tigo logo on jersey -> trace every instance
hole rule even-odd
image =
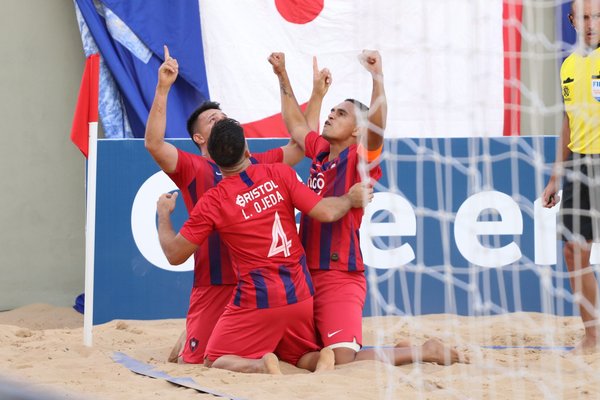
[[[308,187],[320,195],[324,187],[324,177],[323,173],[319,172],[316,176],[312,175],[309,177],[307,183]]]

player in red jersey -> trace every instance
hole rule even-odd
[[[221,244],[218,234],[214,233],[198,250],[194,256],[194,279],[186,321],[186,328],[171,353],[169,360],[175,362],[179,360],[188,363],[204,363],[204,349],[216,322],[228,303],[237,281],[230,262],[227,248]],[[178,67],[177,60],[171,57],[165,45],[165,61],[159,69],[155,97],[149,115],[146,128],[145,143],[147,149],[160,167],[173,181],[181,191],[183,199],[189,214],[200,197],[209,189],[216,185],[222,178],[218,166],[207,157],[182,151],[165,141],[167,97],[171,87],[178,75]],[[188,133],[203,155],[207,155],[207,142],[214,123],[227,117],[217,103],[208,101],[204,103],[192,113],[187,122]],[[255,154],[250,158],[253,163],[265,163],[284,162],[293,166],[304,157],[303,150],[292,141],[283,147]],[[317,126],[320,104],[313,106],[309,104],[306,111],[308,119]]]
[[[279,373],[276,357],[299,367],[313,371],[333,368],[334,358],[332,350],[326,348],[320,358],[314,327],[312,295],[314,291],[296,228],[294,207],[318,220],[330,223],[340,218],[352,207],[362,207],[365,200],[372,198],[372,189],[364,188],[360,182],[342,196],[323,199],[300,182],[292,168],[283,164],[252,164],[241,126],[231,118],[215,123],[208,142],[208,152],[221,169],[224,179],[200,198],[191,215],[177,235],[174,231],[170,219],[177,195],[165,194],[158,201],[159,239],[164,252],[170,262],[174,264],[182,263],[205,242],[213,231],[218,231],[223,242],[229,247],[238,282],[232,298],[216,325],[207,345],[206,354],[206,365],[242,372],[262,372]]]
[[[314,310],[317,329],[321,343],[325,346],[334,350],[336,364],[344,364],[355,360],[382,359],[398,365],[420,360],[449,364],[459,360],[458,352],[445,346],[437,339],[430,339],[417,349],[401,343],[392,349],[362,350],[362,314],[366,293],[366,282],[359,238],[359,229],[364,213],[363,209],[353,209],[341,219],[333,223],[321,223],[305,213],[301,218],[300,234],[307,256],[307,262],[315,287]],[[310,128],[300,110],[292,89],[285,67],[284,53],[272,53],[269,60],[279,80],[283,115],[287,127],[292,137],[304,150],[306,156],[312,159],[308,186],[323,197],[343,195],[356,182],[378,180],[381,176],[381,169],[378,162],[383,146],[383,138],[387,115],[387,103],[384,87],[381,57],[378,51],[364,50],[359,58],[361,63],[372,76],[371,108],[353,99],[347,99],[333,108],[324,124],[321,137]],[[331,83],[331,74],[327,69],[319,70],[315,58],[313,62],[313,97],[323,97]]]

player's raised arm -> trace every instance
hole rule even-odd
[[[304,151],[293,138],[290,138],[290,141],[285,145],[281,147],[283,154],[283,162],[288,165],[293,166],[300,162],[304,157]]]
[[[176,233],[173,229],[171,221],[171,214],[175,208],[176,200],[178,196],[178,192],[162,194],[157,203],[158,227],[158,234],[161,247],[169,263],[173,265],[179,265],[186,261],[196,250],[198,246],[191,242],[181,235]]]
[[[178,153],[176,147],[165,141],[167,101],[168,94],[178,75],[178,65],[177,60],[171,57],[167,46],[164,46],[164,56],[165,60],[158,70],[158,81],[153,102],[148,117],[145,134],[145,146],[162,170],[168,173],[174,172],[177,164]]]
[[[285,66],[285,57],[283,53],[272,53],[269,57],[268,61],[273,66],[273,70],[279,79],[282,111],[282,115],[287,128],[292,137],[304,152],[304,140],[310,129],[294,95]]]
[[[319,70],[316,55],[313,59],[313,86],[310,99],[309,100],[304,114],[307,122],[311,130],[317,132],[319,128],[319,118],[323,99],[331,85],[332,79],[330,71],[326,68]]]
[[[370,151],[378,150],[382,146],[383,142],[384,131],[386,127],[387,113],[387,101],[384,86],[381,55],[375,50],[364,50],[359,57],[360,62],[371,75],[373,82],[371,101],[368,116],[368,125],[367,146]]]
[[[304,116],[310,130],[317,132],[319,128],[319,118],[323,99],[331,83],[331,74],[328,69],[319,70],[316,57],[313,57],[313,89],[305,111]],[[291,166],[296,164],[304,158],[304,149],[292,138],[288,144],[282,147],[284,158],[283,162]]]

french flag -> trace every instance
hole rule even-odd
[[[312,85],[312,56],[317,56],[320,68],[329,67],[333,76],[333,83],[324,101],[321,117],[324,121],[331,107],[351,96],[369,105],[371,86],[370,76],[358,62],[357,56],[364,49],[378,49],[382,55],[389,112],[386,137],[461,137],[519,135],[520,26],[522,13],[521,0],[463,0],[447,1],[379,0],[370,2],[357,0],[190,0],[175,1],[153,0],[131,0],[126,2],[115,0],[75,0],[79,14],[96,45],[122,99],[122,111],[134,137],[143,137],[145,124],[154,93],[158,68],[163,60],[163,44],[168,45],[172,56],[178,59],[181,73],[169,97],[167,137],[188,137],[185,127],[186,118],[202,101],[209,99],[220,102],[224,111],[244,124],[248,137],[288,137],[280,117],[279,83],[266,59],[272,51],[286,52],[286,64],[298,102],[308,102]],[[103,124],[117,112],[104,112],[101,100],[100,113]],[[101,95],[110,85],[101,83]]]

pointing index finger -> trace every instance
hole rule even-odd
[[[165,45],[163,45],[164,49],[164,55],[165,61],[169,59],[170,57],[170,55],[168,47]]]
[[[313,56],[313,73],[315,76],[317,75],[319,71],[318,68],[317,57],[315,56]]]

